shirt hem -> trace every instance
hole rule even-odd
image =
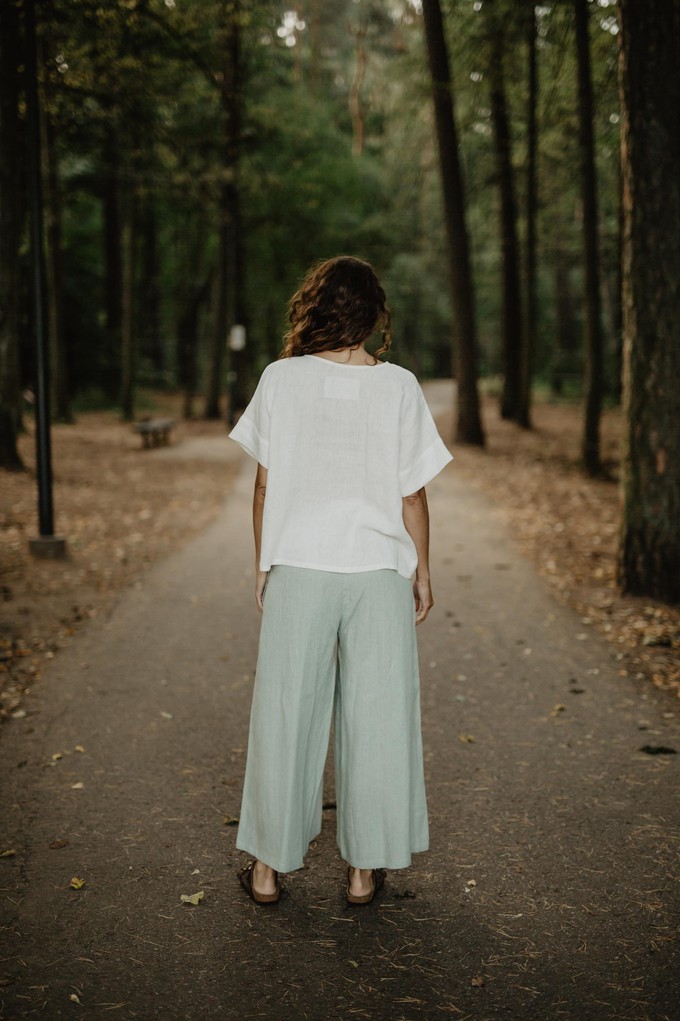
[[[293,561],[288,559],[274,558],[267,568],[260,563],[260,570],[267,571],[270,567],[275,565],[290,566],[336,573],[362,573],[376,570],[389,569],[397,571],[401,576],[410,579],[414,571],[407,575],[393,563],[381,563],[365,566],[343,566],[320,564],[305,562]]]

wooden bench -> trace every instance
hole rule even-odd
[[[176,424],[174,420],[157,418],[144,420],[134,423],[133,427],[133,431],[140,434],[142,438],[142,447],[145,448],[157,447],[169,444],[171,430]]]

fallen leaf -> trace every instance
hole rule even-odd
[[[672,640],[670,635],[646,635],[642,640],[642,645],[649,647],[672,647]]]
[[[81,889],[85,885],[86,881],[83,879],[74,876],[70,881],[70,887],[76,890]]]
[[[558,715],[562,712],[566,710],[566,705],[559,703],[552,708],[550,714],[553,718]]]
[[[191,895],[182,894],[180,897],[180,900],[185,903],[196,905],[204,898],[204,891],[200,891]]]
[[[69,1000],[78,1004],[78,1005],[82,1005],[80,1000],[77,994],[73,993],[72,992],[69,996]]]
[[[161,711],[160,714],[163,718],[168,719],[172,719],[173,717],[174,716],[170,713],[165,711]]]
[[[237,825],[239,822],[239,817],[224,817],[224,825],[231,826]]]
[[[474,735],[462,733],[458,735],[458,740],[463,743],[474,743],[475,739]]]
[[[82,782],[77,782],[71,785],[71,789],[77,790],[85,788],[84,787],[84,783]]]
[[[466,882],[466,886],[471,887],[476,887],[477,883],[475,879],[471,879]]]
[[[76,752],[83,753],[85,752],[85,749],[83,745],[79,744],[77,745],[76,745],[74,749]]]
[[[471,980],[471,985],[474,987],[482,987],[484,984],[484,977],[481,975],[475,975]]]
[[[15,856],[17,853],[15,849],[8,849],[6,850],[5,850],[0,853],[0,857],[6,858],[7,857]]]
[[[49,844],[49,849],[59,849],[69,845],[69,841],[64,839],[56,839]]]
[[[58,752],[54,753],[51,757],[53,761],[57,761],[59,760],[63,757],[62,753]]]

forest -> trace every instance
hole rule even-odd
[[[116,408],[125,422],[139,416],[139,394],[149,389],[181,392],[184,417],[232,420],[251,394],[260,372],[280,352],[287,300],[310,263],[345,251],[372,261],[384,283],[395,324],[391,358],[424,379],[454,376],[459,391],[452,440],[484,447],[486,438],[478,393],[497,394],[503,418],[529,430],[536,391],[582,402],[582,471],[596,477],[603,472],[599,427],[602,409],[623,403],[626,419],[620,581],[624,589],[680,600],[680,490],[677,427],[678,385],[678,144],[672,127],[677,111],[677,7],[670,1],[561,0],[540,4],[508,0],[311,0],[295,4],[259,0],[37,0],[35,12],[45,283],[44,317],[49,340],[51,419],[66,424],[92,408]],[[0,13],[2,100],[0,116],[0,464],[20,468],[16,439],[32,412],[37,372],[30,281],[25,8],[35,0],[9,0]]]

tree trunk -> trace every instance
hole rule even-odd
[[[484,434],[481,421],[477,380],[477,344],[473,286],[467,229],[465,219],[463,182],[459,158],[448,55],[439,0],[423,0],[423,15],[432,86],[449,252],[449,277],[455,338],[453,371],[457,381],[457,415],[454,439],[459,442],[484,446]]]
[[[618,579],[622,591],[680,603],[680,430],[677,423],[680,404],[680,208],[680,138],[677,121],[680,104],[680,8],[660,0],[619,0],[619,76],[622,114],[621,155],[623,182],[623,303],[625,436],[622,469],[623,513],[619,548]]]
[[[573,359],[577,344],[573,302],[570,278],[570,268],[568,259],[564,250],[558,246],[554,252],[554,284],[556,327],[555,334],[555,347],[553,354],[551,369],[551,388],[554,394],[560,397],[563,393],[565,374],[572,371]]]
[[[623,233],[624,229],[623,214],[623,188],[621,167],[619,162],[617,182],[618,186],[618,215],[616,245],[616,258],[614,276],[614,292],[611,299],[612,309],[612,323],[615,373],[613,395],[619,405],[622,400],[623,350],[622,270],[623,250]]]
[[[225,219],[224,187],[220,207],[221,222],[219,228],[217,253],[213,287],[212,320],[209,342],[204,415],[205,419],[216,419],[220,417],[220,396],[222,388],[223,366],[225,345],[227,341],[227,294],[229,275],[228,270],[229,226]]]
[[[158,220],[153,195],[148,195],[145,200],[144,207],[140,212],[140,229],[141,259],[138,307],[138,320],[144,344],[143,350],[160,382],[166,368],[166,355],[161,334],[160,264],[158,240]]]
[[[522,372],[522,325],[519,245],[517,234],[514,176],[512,164],[510,127],[508,120],[503,67],[504,55],[503,24],[493,26],[490,73],[491,85],[490,95],[500,206],[500,224],[503,288],[502,341],[503,386],[501,398],[501,418],[517,421],[520,409]]]
[[[321,48],[320,44],[321,30],[321,13],[320,8],[321,0],[310,0],[309,21],[309,79],[310,91],[315,94],[320,84],[321,66]]]
[[[534,353],[536,344],[537,303],[536,298],[536,229],[538,204],[537,185],[537,122],[538,88],[536,41],[537,29],[535,8],[532,2],[528,15],[527,38],[529,79],[528,85],[527,132],[526,224],[525,264],[524,275],[524,322],[521,367],[520,396],[517,419],[518,424],[526,429],[531,428],[531,397]]]
[[[582,447],[583,464],[588,474],[595,475],[601,470],[599,435],[603,390],[601,307],[600,291],[598,210],[593,128],[593,110],[588,19],[588,0],[574,0],[576,45],[578,70],[579,116],[579,139],[583,217],[584,271],[585,282],[584,335],[584,379],[585,401]]]
[[[238,267],[241,245],[238,235],[240,223],[238,173],[240,134],[241,97],[243,86],[240,55],[240,0],[225,1],[223,8],[223,28],[220,34],[222,61],[221,99],[224,130],[222,150],[223,172],[219,213],[220,218],[213,327],[209,354],[205,417],[211,419],[220,417],[219,401],[223,383],[224,354],[230,328],[236,321],[236,294],[243,289],[243,267]]]
[[[352,122],[353,139],[352,150],[354,156],[361,156],[364,149],[364,121],[362,107],[361,91],[365,74],[367,59],[366,49],[364,43],[366,31],[365,27],[361,26],[355,32],[355,69],[350,88],[348,100],[349,104],[349,110]]]
[[[113,398],[117,395],[120,384],[119,366],[120,362],[120,341],[122,298],[122,257],[120,191],[120,162],[114,108],[109,106],[108,113],[110,121],[106,128],[106,138],[102,154],[103,172],[103,235],[105,278],[105,305],[109,370],[106,375],[106,387],[108,395]]]
[[[221,94],[224,130],[223,153],[224,180],[220,204],[220,237],[218,241],[213,324],[208,362],[208,373],[205,404],[205,419],[220,419],[220,395],[222,390],[225,353],[231,327],[237,322],[237,317],[244,294],[244,270],[242,262],[242,244],[240,236],[239,161],[243,75],[241,63],[240,0],[223,0],[223,29],[220,35],[223,60]],[[230,403],[241,402],[241,388],[244,375],[243,370],[230,390]],[[248,356],[244,351],[238,359],[240,367]]]
[[[125,197],[123,205],[121,246],[122,252],[122,264],[121,323],[120,333],[121,341],[121,416],[124,422],[134,420],[135,403],[136,347],[134,333],[134,245],[135,241],[134,220],[134,195],[130,190]]]
[[[177,359],[179,382],[183,392],[183,417],[187,420],[194,418],[194,402],[197,384],[197,359],[199,336],[199,321],[201,310],[210,292],[211,281],[209,276],[204,282],[195,286],[189,294],[178,321],[177,332]]]
[[[19,183],[22,172],[22,156],[24,151],[21,139],[18,113],[19,93],[19,70],[22,48],[21,44],[18,5],[11,3],[0,3],[0,467],[11,470],[21,470],[23,466],[17,447],[17,438],[20,422],[20,386],[18,362],[18,261],[22,231],[23,211],[17,197],[21,194]]]
[[[230,349],[229,356],[230,372],[229,403],[227,423],[231,428],[236,422],[236,415],[247,407],[250,395],[248,378],[252,367],[252,353],[249,338],[250,322],[245,300],[246,296],[245,285],[246,273],[245,252],[239,194],[237,189],[234,199],[233,215],[234,231],[234,275],[235,279],[233,323],[239,324],[244,327],[246,339],[245,347],[239,350]]]

